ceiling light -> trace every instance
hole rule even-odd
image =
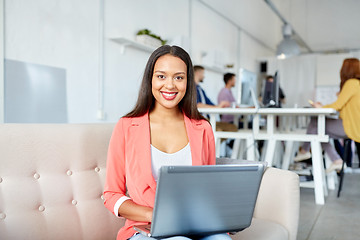
[[[282,30],[284,39],[278,44],[276,54],[277,55],[279,59],[283,59],[287,57],[299,55],[301,53],[300,48],[296,41],[292,38],[292,29],[290,25],[289,24],[285,24]]]

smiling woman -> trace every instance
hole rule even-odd
[[[187,84],[187,79],[186,74],[187,66],[180,58],[167,54],[158,59],[154,67],[154,74],[152,78],[152,93],[155,99],[155,104],[154,108],[149,114],[151,130],[151,143],[153,147],[166,153],[173,153],[182,149],[187,145],[188,141],[182,113],[178,106],[185,95]],[[168,134],[162,134],[166,132]]]
[[[178,108],[189,118],[199,120],[204,119],[197,109],[196,102],[196,88],[194,80],[194,75],[192,62],[187,52],[181,48],[176,46],[170,46],[167,45],[160,47],[152,53],[147,63],[141,85],[138,97],[137,102],[133,110],[124,117],[138,117],[152,111],[155,106],[155,98],[152,92],[152,81],[155,73],[155,65],[165,67],[165,63],[167,68],[179,68],[177,71],[173,69],[174,73],[186,73],[181,76],[176,76],[179,78],[183,76],[186,81],[186,89],[185,94],[178,104]],[[171,66],[170,62],[164,61],[160,58],[166,57],[176,58],[172,60],[177,66]],[[156,73],[159,78],[168,77],[163,73],[164,69],[156,69],[158,72]],[[184,63],[187,68],[182,68]]]
[[[168,54],[159,58],[156,63],[154,69],[154,74],[152,78],[152,93],[156,101],[155,104],[155,109],[162,107],[171,109],[172,108],[177,108],[178,111],[178,105],[184,96],[186,92],[187,80],[187,65],[179,58]]]
[[[214,136],[209,122],[201,116],[197,109],[196,102],[196,91],[192,63],[188,54],[181,47],[165,45],[154,51],[150,57],[146,66],[136,105],[132,111],[120,119],[114,130],[109,145],[106,181],[104,193],[104,205],[117,216],[121,216],[127,219],[125,226],[118,232],[118,239],[153,239],[148,237],[139,235],[134,236],[137,232],[133,229],[134,225],[151,223],[155,197],[158,172],[162,165],[215,165],[215,149]],[[227,234],[218,234],[205,237],[209,240],[230,239]],[[176,239],[190,239],[185,237],[176,237]]]

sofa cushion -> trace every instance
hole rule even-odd
[[[234,240],[250,239],[255,240],[288,240],[289,236],[288,232],[282,225],[272,221],[261,219],[253,218],[252,222],[250,227],[240,232],[239,232],[235,235],[231,235],[231,238]]]
[[[117,218],[104,207],[102,196],[106,170],[106,159],[108,144],[114,124],[0,124],[0,239],[111,239],[115,239],[119,228],[124,224],[124,220]]]

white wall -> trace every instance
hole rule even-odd
[[[203,3],[196,1],[192,1],[192,30],[191,34],[192,50],[192,55],[194,64],[203,64],[212,67],[213,65],[224,68],[224,65],[229,64],[239,65],[237,64],[238,38],[238,29],[233,25],[223,18],[208,8],[204,7]],[[214,71],[210,68],[205,68],[205,77],[204,81],[201,85],[205,90],[208,96],[214,104],[217,104],[217,96],[220,89],[224,86],[223,77],[223,73]],[[210,55],[214,56],[214,62],[213,64],[203,61]],[[203,58],[201,58],[202,53],[208,55]]]
[[[309,106],[308,100],[314,98],[316,83],[316,75],[317,71],[316,66],[316,56],[311,55],[298,56],[300,57],[291,58],[281,61],[282,63],[279,68],[280,80],[281,87],[282,87],[286,96],[286,106],[290,107],[299,106],[297,107]]]
[[[206,6],[200,1],[136,1],[136,3],[127,1],[107,1],[106,6],[106,38],[123,37],[133,39],[138,29],[147,28],[171,41],[175,37],[182,36],[190,41],[191,49],[190,54],[194,63],[212,67],[211,63],[206,62],[203,56],[216,55],[214,64],[218,67],[222,67],[227,64],[233,64],[234,68],[227,70],[237,74],[239,66],[257,72],[256,59],[260,56],[270,56],[274,54],[272,50],[262,45],[252,37],[248,36],[246,31],[242,31],[235,25]],[[138,88],[148,54],[135,49],[128,48],[124,55],[119,55],[117,44],[108,41],[106,48],[105,69],[105,85],[105,109],[108,119],[113,120],[131,110],[137,98]],[[261,3],[261,9],[258,1],[249,1],[241,3],[244,21],[252,22],[253,26],[245,23],[245,27],[257,27],[250,30],[255,34],[264,34],[261,30],[261,24],[254,20],[263,15],[267,8],[265,4]],[[206,67],[205,79],[202,85],[211,100],[216,104],[218,91],[224,86],[222,73]],[[274,44],[275,33],[264,39],[265,43],[270,40],[269,46]],[[162,14],[155,14],[146,10],[156,8]],[[275,27],[270,25],[270,29],[280,29],[280,25]],[[134,17],[134,12],[138,13],[142,18]],[[270,30],[268,24],[267,28],[263,27],[265,33]],[[238,1],[232,1],[228,3],[239,5]],[[111,78],[107,76],[120,76],[115,78]],[[214,0],[211,4],[220,2]],[[148,19],[144,25],[144,18]],[[130,86],[129,81],[135,83]],[[266,19],[261,21],[266,24]],[[128,85],[123,89],[124,84]],[[138,9],[139,4],[142,8]]]
[[[340,83],[340,71],[344,59],[352,56],[349,54],[330,54],[328,55],[321,55],[317,56],[317,60],[316,64],[317,66],[317,70],[316,85],[319,86],[329,86],[334,85],[338,86]]]
[[[303,55],[285,59],[278,59],[274,57],[266,59],[260,59],[263,61],[267,61],[267,75],[274,75],[277,70],[280,81],[280,86],[284,93],[286,98],[286,102],[282,107],[300,107],[309,106],[308,101],[310,99],[314,99],[315,90],[316,84],[316,55]]]
[[[224,1],[216,0],[201,0],[216,10],[221,12],[225,16],[236,22],[240,23],[239,27],[246,32],[249,36],[253,36],[258,40],[266,45],[270,50],[275,51],[276,46],[282,38],[281,29],[282,24],[279,18],[277,17],[263,0],[228,0]],[[256,41],[254,38],[252,41]]]
[[[98,15],[99,4],[99,0],[89,0],[85,2],[82,0],[62,1],[36,0],[31,1],[23,0],[5,0],[5,58],[15,60],[57,67],[66,69],[67,83],[67,91],[68,113],[69,122],[96,122],[97,96],[98,64],[98,34],[99,14]]]
[[[237,72],[240,66],[252,71],[257,71],[256,57],[261,56],[273,56],[272,48],[280,37],[280,22],[269,15],[271,12],[263,1],[231,1],[227,2],[239,8],[244,24],[238,27],[203,3],[224,5],[223,1],[208,0],[203,2],[198,0],[177,1],[161,0],[105,0],[104,73],[104,90],[99,89],[99,16],[100,0],[78,0],[66,1],[44,0],[5,0],[5,58],[9,59],[58,67],[66,69],[67,74],[68,122],[97,122],[98,94],[104,94],[105,121],[113,122],[133,108],[137,97],[139,85],[146,62],[150,54],[130,47],[126,48],[124,54],[120,54],[120,45],[110,38],[124,37],[133,40],[137,31],[146,27],[167,40],[184,39],[184,46],[189,47],[191,56],[195,64],[203,64],[202,53],[218,53],[217,63],[236,65],[229,71]],[[215,102],[219,89],[223,86],[222,73],[207,69],[204,85],[211,99]]]
[[[275,54],[270,50],[261,45],[257,42],[252,40],[250,37],[245,34],[244,35],[241,31],[240,45],[241,43],[240,52],[240,67],[244,68],[248,70],[256,73],[259,71],[259,67],[257,59],[258,59],[265,56],[271,56]]]
[[[307,101],[309,99],[316,100],[327,104],[336,100],[336,93],[339,89],[340,79],[340,72],[342,65],[344,59],[352,57],[359,58],[360,56],[360,52],[351,52],[353,53],[339,54],[311,54],[294,57],[282,60],[280,60],[274,57],[266,58],[259,58],[259,61],[268,61],[267,74],[273,75],[275,71],[279,71],[280,80],[280,84],[286,96],[287,107],[292,107],[296,105],[300,107],[309,105]]]
[[[170,41],[176,36],[184,36],[189,38],[189,1],[169,1],[163,0],[155,1],[141,0],[137,1],[117,0],[108,0],[105,5],[105,93],[104,98],[106,118],[109,121],[114,121],[131,110],[136,102],[143,72],[150,53],[129,47],[125,49],[124,54],[120,54],[120,45],[110,40],[112,38],[123,37],[131,40],[135,40],[135,36],[138,30],[146,28],[165,39]]]

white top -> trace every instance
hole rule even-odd
[[[158,178],[161,166],[173,166],[186,165],[190,166],[192,165],[192,161],[190,145],[189,142],[184,148],[174,153],[169,154],[161,151],[151,145],[151,162],[152,174],[156,182]],[[114,206],[114,212],[116,216],[120,217],[122,217],[118,215],[118,211],[120,207],[125,201],[131,199],[125,195],[118,200]]]
[[[184,165],[191,166],[192,162],[191,151],[189,143],[185,146],[185,147],[178,151],[174,153],[169,154],[159,150],[151,144],[151,159],[152,173],[155,180],[156,182],[158,179],[159,175],[159,171],[162,165],[163,166],[179,166]]]

